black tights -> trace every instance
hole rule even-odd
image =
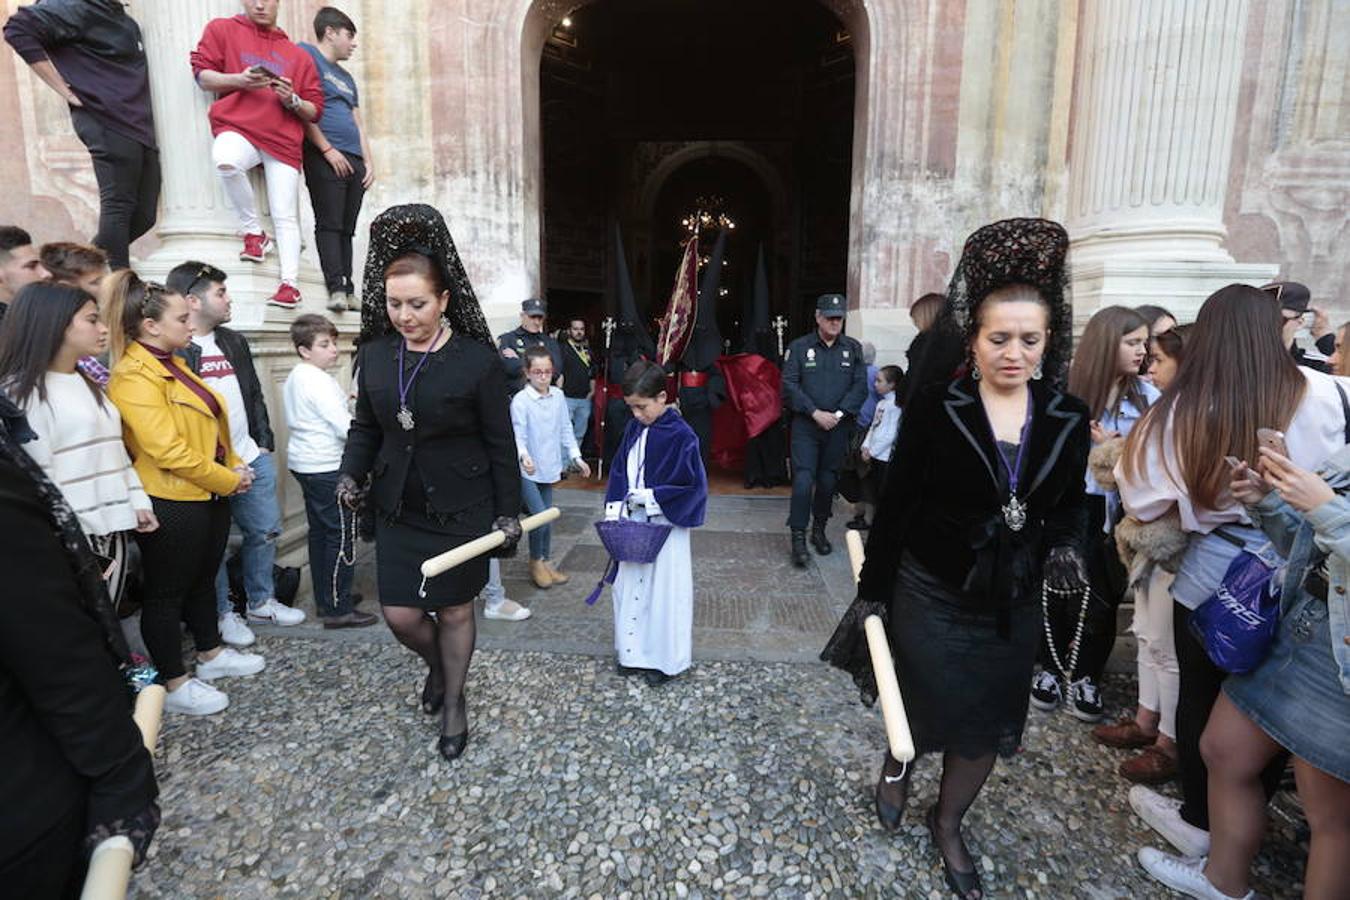
[[[960,826],[964,816],[978,795],[993,768],[997,756],[993,752],[974,758],[969,758],[952,751],[943,753],[942,771],[936,811],[934,815],[939,851],[954,870],[962,872],[974,871],[975,864],[961,837]],[[887,753],[884,758],[880,791],[883,798],[892,805],[904,808],[915,763],[905,766]],[[902,779],[888,783],[886,776],[894,778],[903,774]]]
[[[391,631],[400,642],[420,656],[428,665],[433,686],[442,686],[446,698],[442,711],[441,734],[454,735],[466,732],[468,725],[464,690],[476,640],[476,625],[473,603],[466,603],[436,610],[434,619],[427,611],[412,607],[384,606],[383,613]]]

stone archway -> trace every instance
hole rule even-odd
[[[541,54],[552,28],[565,16],[593,3],[597,0],[530,0],[520,12],[520,55],[522,132],[522,162],[527,183],[524,193],[527,221],[526,238],[534,248],[543,245],[543,172],[539,77]],[[851,37],[855,77],[849,229],[848,289],[851,297],[858,297],[857,276],[867,268],[857,256],[864,239],[863,205],[869,195],[863,163],[869,158],[866,143],[876,131],[870,124],[874,93],[869,87],[871,25],[869,19],[871,6],[888,0],[817,0],[820,6],[832,13]],[[747,156],[741,161],[757,172],[778,200],[786,194],[780,175],[768,173],[772,166]],[[736,142],[718,142],[719,151],[732,147]],[[672,172],[679,164],[666,164]],[[740,152],[732,148],[727,155]]]

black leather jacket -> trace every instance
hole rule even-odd
[[[246,338],[242,334],[223,326],[217,326],[214,333],[218,345],[234,367],[246,408],[249,434],[260,447],[269,451],[275,451],[275,440],[260,382],[254,365],[252,353]],[[201,348],[191,343],[186,349],[178,352],[194,373],[200,375],[201,361]]]

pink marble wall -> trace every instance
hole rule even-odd
[[[538,56],[545,29],[571,7],[555,0],[364,0],[354,4],[364,46],[358,69],[383,175],[367,211],[396,202],[431,200],[446,212],[480,293],[497,314],[539,285],[541,203],[537,108]],[[1062,214],[1056,197],[1018,195],[1004,208],[989,195],[1011,179],[1022,184],[1045,185],[1066,163],[1045,148],[1065,147],[1066,136],[1050,132],[1069,120],[1053,108],[1065,85],[1054,83],[1030,113],[1046,125],[1039,146],[990,175],[990,183],[968,181],[961,153],[961,111],[977,103],[1009,110],[1008,99],[962,94],[962,84],[995,62],[984,55],[966,58],[966,36],[980,17],[1011,10],[1012,0],[954,3],[913,0],[826,0],[854,35],[858,78],[848,284],[854,304],[880,309],[903,308],[915,295],[943,286],[966,233],[998,214]],[[1296,18],[1293,0],[1252,0],[1241,99],[1225,213],[1230,251],[1239,261],[1276,262],[1343,311],[1350,273],[1350,231],[1345,224],[1350,161],[1342,130],[1339,143],[1326,136],[1327,123],[1347,122],[1342,93],[1308,82],[1310,67],[1328,86],[1343,84],[1345,61],[1308,56],[1344,45],[1348,17],[1336,0],[1306,0]],[[94,229],[91,178],[61,129],[69,129],[38,94],[47,89],[18,71],[19,60],[5,48],[0,63],[0,221],[26,225],[39,240],[86,238]],[[1076,0],[1046,0],[1044,21],[1029,21],[1007,40],[1043,40],[1048,48],[1075,35],[1063,32]],[[318,0],[286,4],[284,24],[297,36],[310,37],[306,24]],[[1302,79],[1283,89],[1293,72]],[[995,114],[984,128],[999,129]]]

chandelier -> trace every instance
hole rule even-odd
[[[726,200],[719,195],[697,196],[694,201],[694,209],[683,215],[680,220],[680,225],[685,233],[680,242],[682,247],[699,232],[712,232],[720,230],[733,231],[737,226],[736,221],[726,211]],[[710,255],[700,254],[698,264],[700,270],[710,262]],[[728,260],[724,258],[722,264],[725,268],[728,264]],[[722,289],[719,293],[726,294],[726,289]]]

